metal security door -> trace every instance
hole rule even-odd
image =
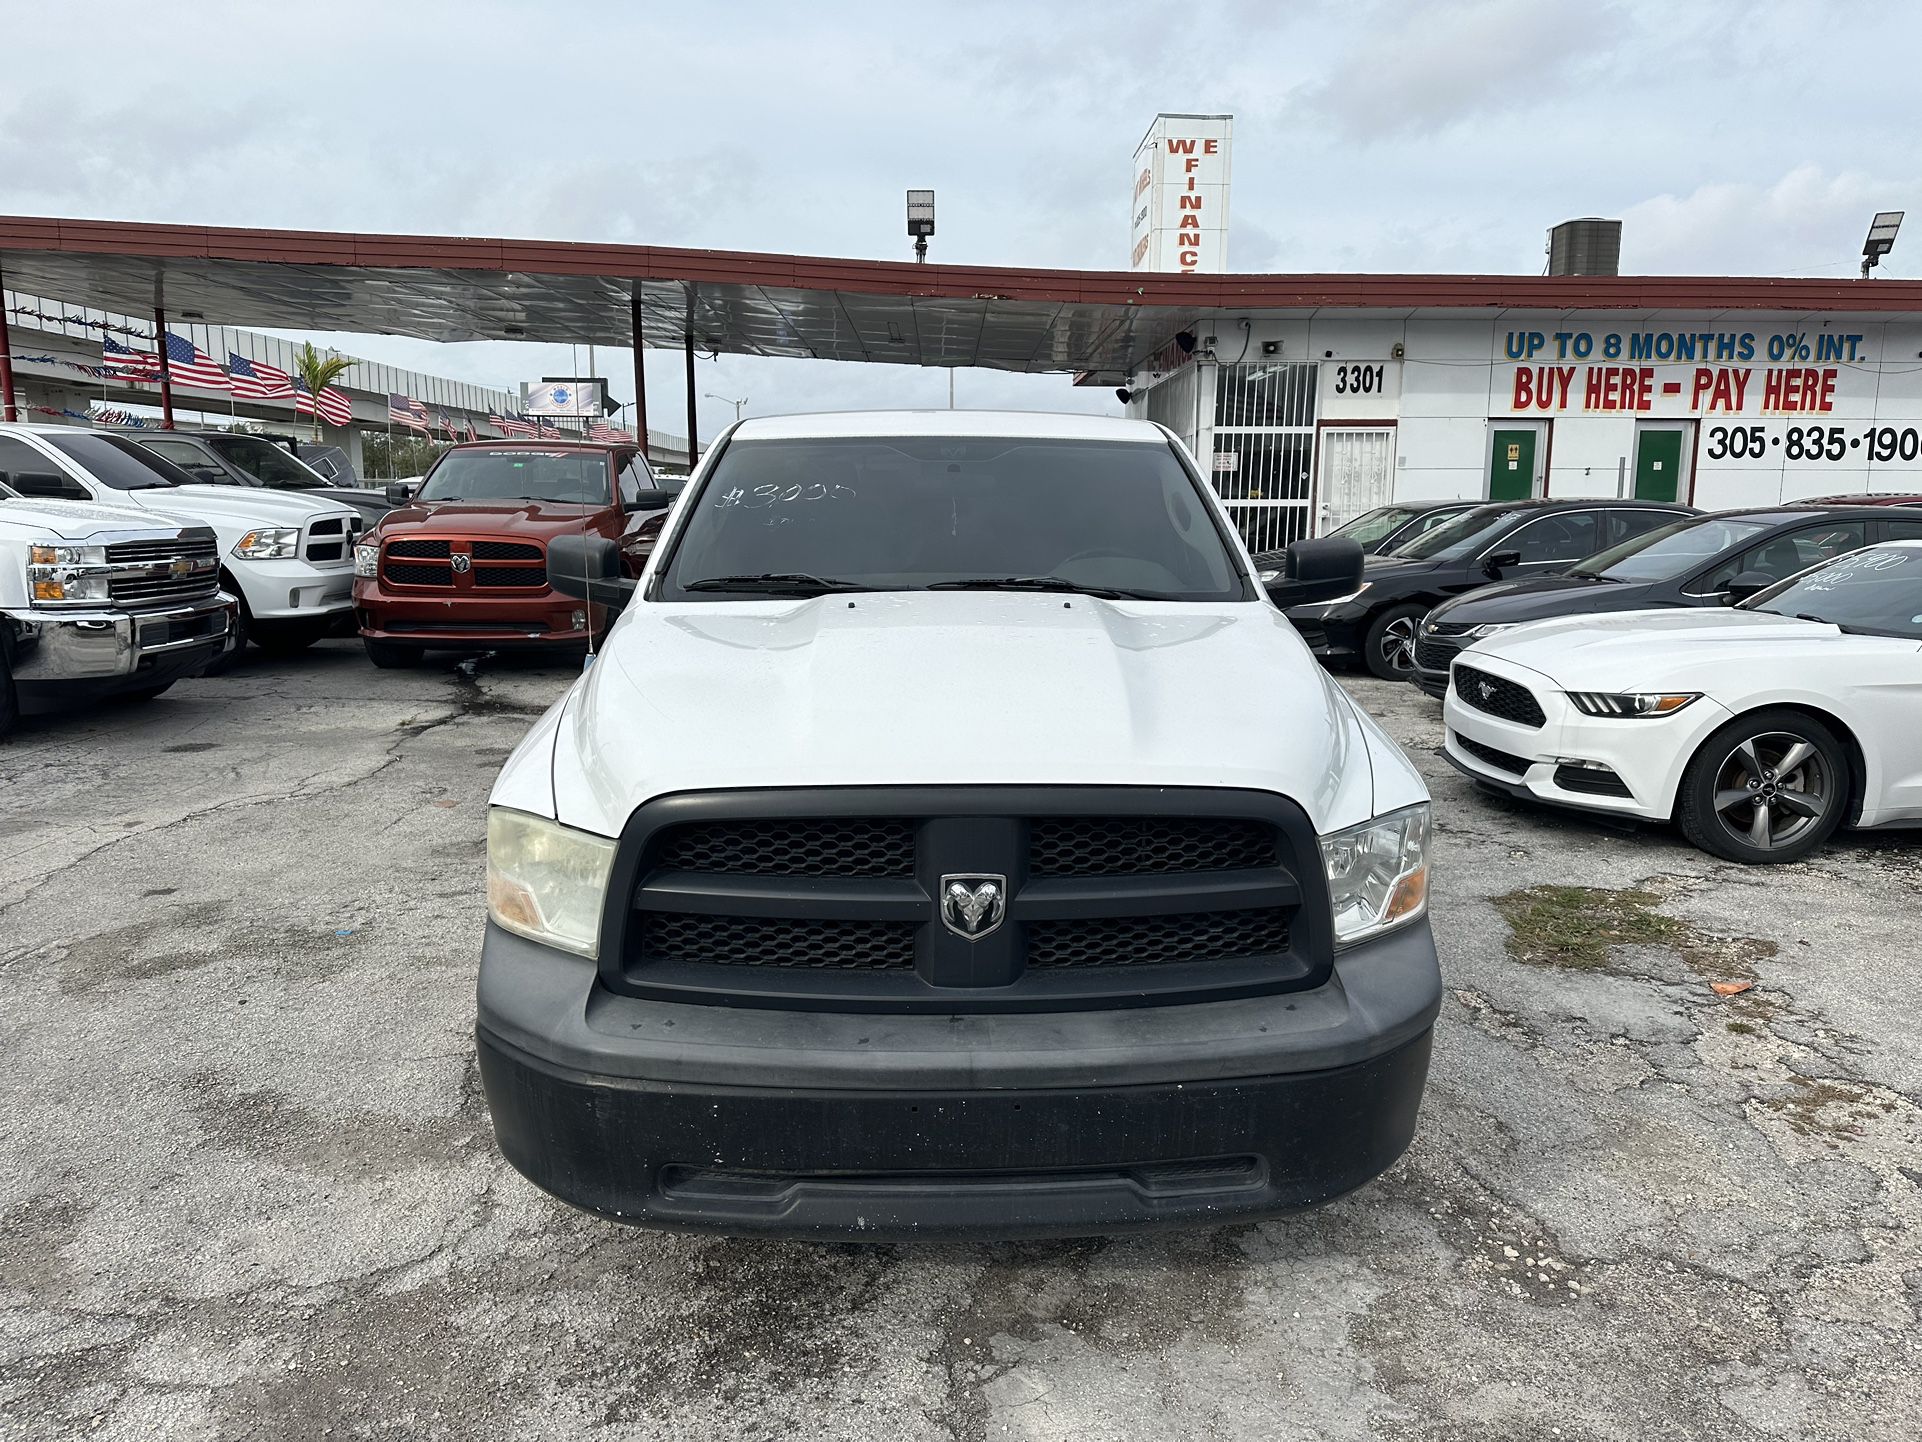
[[[1532,429],[1498,429],[1493,431],[1488,492],[1488,499],[1492,501],[1527,499],[1534,495],[1535,480],[1536,431]]]
[[[1213,439],[1211,480],[1252,553],[1273,551],[1310,534],[1317,365],[1278,362],[1223,365],[1218,368]]]
[[[1391,426],[1348,429],[1324,428],[1321,437],[1318,534],[1326,534],[1369,510],[1388,504],[1392,498],[1396,432]]]
[[[1672,502],[1678,500],[1683,436],[1681,429],[1651,428],[1639,429],[1636,438],[1634,497],[1640,500]]]

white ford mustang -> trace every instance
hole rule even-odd
[[[1748,863],[1792,861],[1820,846],[1837,827],[1922,827],[1922,540],[1873,545],[1793,576],[1731,609],[1630,612],[1523,624],[1477,643],[1455,660],[1445,707],[1447,759],[1472,779],[1525,797],[1586,810],[1677,823],[1690,841],[1713,854]]]

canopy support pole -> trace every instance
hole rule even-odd
[[[688,462],[690,475],[698,459],[697,422],[697,404],[694,338],[690,330],[684,334],[685,371],[688,438]]]
[[[166,323],[163,309],[156,307],[154,314],[156,329],[156,348],[159,360],[159,380],[162,409],[162,429],[175,430],[173,411],[171,373],[166,342]]]
[[[10,354],[10,333],[7,313],[4,301],[4,282],[0,278],[0,417],[10,423],[19,419],[13,391],[14,380]]]
[[[631,292],[631,323],[635,393],[635,421],[640,450],[643,457],[650,461],[645,374],[643,362],[644,346],[641,282],[636,281]]]

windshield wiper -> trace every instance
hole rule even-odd
[[[1081,583],[1055,576],[1012,576],[975,578],[930,583],[925,590],[996,590],[1076,593],[1104,599],[1127,599],[1160,600],[1168,597],[1154,593]]]
[[[807,573],[761,573],[702,578],[682,583],[682,589],[689,591],[718,591],[799,593],[864,592],[892,590],[898,588],[872,585]]]

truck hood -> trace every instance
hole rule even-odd
[[[488,502],[454,501],[415,501],[389,511],[378,526],[382,535],[413,527],[464,534],[543,537],[580,531],[584,523],[609,508],[601,505],[530,500]]]
[[[94,536],[121,532],[205,526],[205,522],[187,514],[163,512],[157,508],[113,505],[52,499],[0,497],[0,525],[12,533],[33,532],[35,536],[84,543]]]
[[[1463,654],[1469,665],[1479,653],[1525,667],[1573,690],[1646,690],[1671,686],[1700,691],[1722,679],[1794,672],[1798,656],[1833,657],[1840,640],[1862,649],[1885,649],[1892,654],[1914,655],[1918,643],[1900,638],[1849,635],[1833,625],[1755,611],[1722,609],[1663,609],[1539,621],[1478,641]]]
[[[125,492],[131,502],[144,510],[167,511],[226,528],[246,529],[258,526],[298,527],[325,516],[354,515],[353,509],[342,502],[308,497],[298,493],[261,488],[219,485],[187,485]]]
[[[1262,603],[1212,605],[1124,602],[1055,595],[917,592],[705,604],[636,604],[565,706],[552,746],[552,812],[565,824],[612,836],[643,801],[691,790],[921,784],[1201,786],[1259,789],[1294,798],[1322,833],[1367,820],[1385,795],[1395,807],[1426,796],[1406,759],[1360,717],[1276,610]],[[539,794],[538,757],[515,757],[495,791],[501,805]]]

